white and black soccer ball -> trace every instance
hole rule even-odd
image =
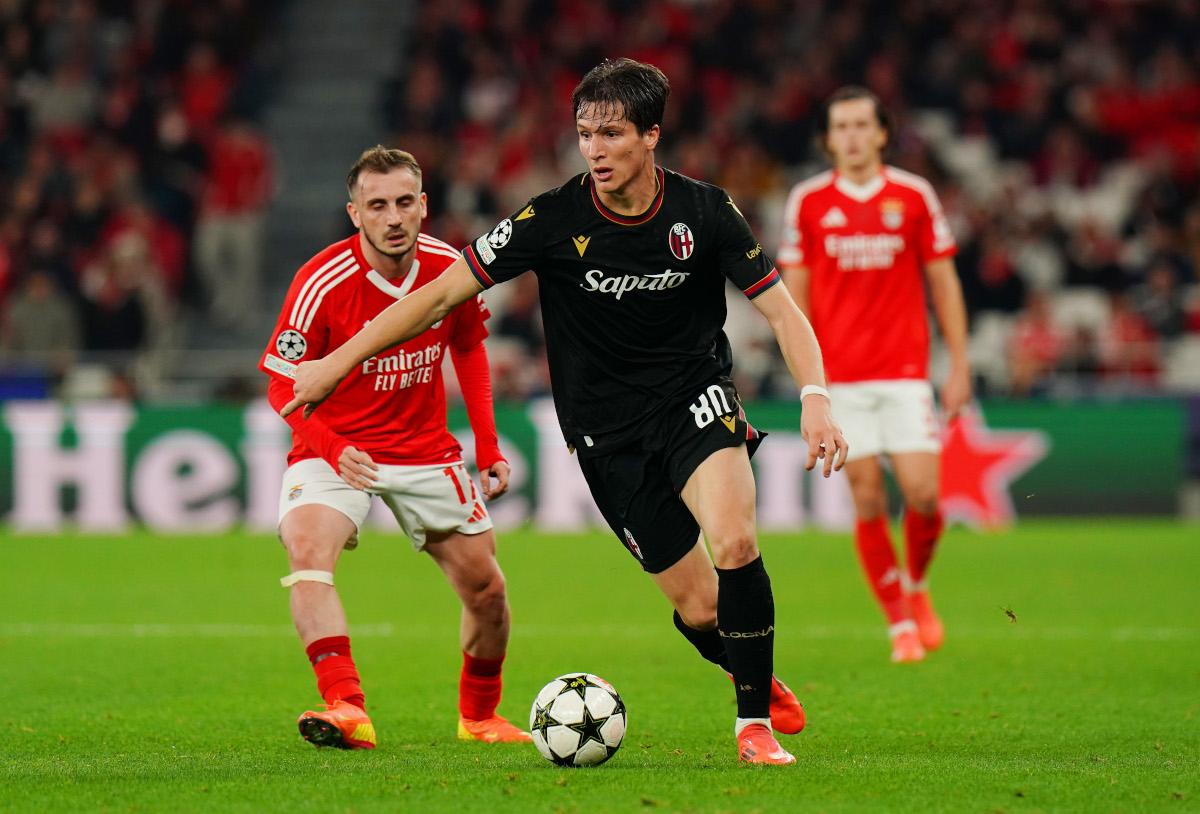
[[[616,690],[604,679],[590,673],[571,673],[560,676],[549,683],[538,693],[531,710],[530,729],[534,744],[545,758],[560,766],[577,767],[594,766],[605,762],[618,750],[624,738],[627,722],[625,705]]]

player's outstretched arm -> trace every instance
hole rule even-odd
[[[802,313],[807,317],[809,313],[809,286],[810,274],[808,266],[780,263],[779,268],[781,277],[793,301]]]
[[[930,262],[924,266],[934,308],[950,357],[951,365],[940,394],[943,409],[948,417],[954,417],[967,406],[971,398],[972,386],[970,369],[967,352],[967,317],[961,286],[953,259],[948,256]]]
[[[345,376],[359,364],[385,350],[417,336],[435,322],[445,317],[455,306],[482,291],[482,287],[471,273],[465,261],[460,257],[435,280],[409,294],[385,310],[348,341],[321,359],[302,363],[297,368],[293,399],[279,412],[284,418],[304,405],[304,416],[308,417],[319,404],[330,395]]]
[[[752,301],[767,319],[775,334],[784,358],[793,377],[802,390],[805,385],[815,385],[823,388],[826,384],[820,348],[811,326],[783,286],[775,285]],[[827,477],[844,465],[848,451],[848,445],[833,415],[829,400],[826,396],[814,393],[804,396],[801,423],[801,434],[810,447],[806,468],[811,470],[819,458],[824,460],[823,475]]]

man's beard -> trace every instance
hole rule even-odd
[[[377,251],[386,256],[393,258],[403,257],[415,248],[415,243],[409,243],[402,248],[391,247],[387,242],[388,237],[395,235],[399,235],[403,236],[404,232],[396,232],[384,236],[382,244],[368,238],[371,244]]]

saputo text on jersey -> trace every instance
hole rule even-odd
[[[660,291],[677,287],[683,283],[690,274],[686,272],[676,272],[670,269],[658,274],[637,276],[627,275],[607,277],[602,270],[592,269],[585,273],[585,283],[581,283],[580,287],[586,290],[614,294],[618,301],[627,291],[637,290]]]

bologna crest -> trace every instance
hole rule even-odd
[[[693,233],[685,223],[675,223],[671,229],[669,237],[669,243],[672,253],[679,261],[686,261],[693,253],[695,244]]]

